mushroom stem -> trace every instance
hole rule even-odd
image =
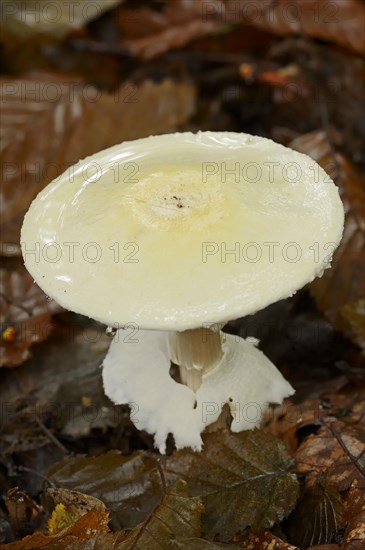
[[[171,361],[179,366],[181,382],[186,385],[195,392],[201,385],[203,375],[208,373],[221,361],[223,356],[222,343],[222,333],[219,331],[214,331],[208,328],[199,328],[180,332],[171,332],[169,339],[170,355]]]

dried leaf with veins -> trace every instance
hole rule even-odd
[[[105,327],[93,324],[85,318],[76,319],[65,315],[62,320],[55,320],[55,329],[54,336],[40,346],[34,346],[31,359],[17,369],[3,369],[0,387],[0,401],[4,407],[1,421],[0,454],[9,456],[13,453],[26,455],[45,445],[50,443],[50,436],[44,432],[42,420],[53,434],[69,441],[92,437],[96,429],[100,433],[104,433],[112,427],[130,434],[131,424],[127,408],[115,407],[105,396],[102,387],[100,365],[110,340],[104,333]],[[130,449],[129,436],[125,434],[122,438],[126,452]],[[52,453],[55,453],[54,441],[52,441]]]
[[[91,511],[98,511],[104,513],[108,513],[106,507],[103,502],[96,498],[82,493],[56,488],[50,488],[46,491],[56,505],[48,522],[48,531],[50,535],[57,535],[66,529],[78,519]]]
[[[293,508],[298,495],[298,486],[295,476],[290,473],[291,461],[284,455],[282,443],[274,437],[256,430],[233,434],[228,429],[204,435],[204,448],[202,452],[193,454],[187,450],[175,452],[169,457],[160,458],[159,463],[168,485],[181,478],[187,481],[191,494],[201,496],[206,511],[203,522],[203,530],[210,538],[219,533],[222,540],[228,540],[239,530],[251,525],[256,529],[268,528],[288,515]],[[112,509],[116,510],[120,524],[131,526],[140,520],[142,509],[145,515],[155,504],[161,489],[161,483],[155,460],[144,459],[144,455],[138,452],[129,457],[124,457],[114,451],[98,457],[65,458],[50,469],[48,476],[56,485],[97,495]]]
[[[105,510],[106,508],[105,504],[98,498],[75,491],[59,488],[47,488],[47,494],[52,499],[55,504],[62,504],[75,511],[80,516],[92,510]]]
[[[1,316],[0,366],[12,367],[23,363],[30,355],[29,347],[44,340],[49,336],[52,329],[51,315],[62,310],[54,301],[48,299],[41,289],[35,284],[29,274],[21,264],[15,269],[0,269],[0,302],[2,311]]]
[[[327,484],[342,492],[352,487],[365,488],[365,427],[364,423],[365,411],[364,393],[359,391],[345,409],[340,408],[331,415],[324,412],[321,421],[321,426],[317,433],[308,436],[299,447],[296,456],[296,469],[298,473],[306,475],[306,487],[314,485],[317,481],[322,480]]]
[[[259,530],[270,527],[276,522],[282,521],[294,507],[298,494],[298,487],[296,477],[290,473],[291,461],[284,453],[284,445],[274,437],[257,430],[244,431],[238,434],[231,434],[229,430],[222,430],[205,435],[203,452],[194,454],[184,451],[178,451],[161,462],[164,466],[166,476],[173,479],[180,476],[187,480],[193,494],[201,494],[206,512],[204,518],[203,531],[210,539],[218,533],[221,540],[228,540],[238,531],[250,526],[255,530]]]
[[[142,453],[135,453],[128,457],[123,456],[119,451],[108,451],[110,452],[94,457],[66,457],[51,466],[48,473],[48,477],[56,486],[69,490],[75,490],[101,499],[111,511],[113,525],[119,528],[131,528],[143,521],[146,516],[159,502],[162,490],[160,474],[156,469],[156,463],[152,456],[150,460]]]
[[[75,516],[75,510],[58,503],[50,521],[51,535],[37,532],[21,541],[5,545],[4,550],[34,550],[44,547],[62,550],[80,550],[84,548],[97,548],[101,550],[127,550],[131,548],[138,550],[169,550],[173,547],[178,548],[202,549],[207,547],[204,541],[198,540],[201,530],[201,516],[204,510],[200,498],[189,496],[186,483],[180,480],[173,486],[167,489],[160,502],[143,521],[132,530],[127,532],[110,533],[107,524],[109,520],[107,512],[95,509],[87,512],[80,517]],[[222,548],[213,544],[207,548]]]
[[[337,532],[341,523],[343,506],[340,494],[337,490],[330,486],[325,485],[321,483],[318,483],[306,489],[301,496],[298,501],[295,509],[288,520],[288,528],[290,536],[290,540],[300,548],[305,548],[320,544],[330,543],[333,539]]]
[[[117,19],[125,38],[122,43],[135,55],[147,60],[157,57],[174,48],[180,48],[192,40],[210,34],[216,33],[223,28],[223,20],[213,20],[204,16],[207,6],[205,0],[194,0],[194,2],[185,2],[181,0],[174,0],[165,4],[163,12],[156,11],[149,7],[145,7],[134,9],[121,7],[117,12]],[[211,8],[214,4],[219,8],[221,3],[214,0],[209,3]]]
[[[0,144],[1,158],[5,168],[1,196],[2,244],[4,256],[19,254],[20,227],[25,213],[34,197],[52,180],[81,159],[100,150],[123,141],[171,131],[186,120],[194,111],[195,93],[192,85],[165,80],[156,84],[147,80],[139,86],[129,83],[124,83],[112,93],[104,92],[66,75],[40,73],[20,79],[0,79],[0,99],[2,103],[2,131]]]
[[[253,5],[235,0],[227,0],[220,6],[208,5],[205,11],[206,15],[222,19],[226,22],[237,23],[238,21],[256,26],[261,29],[281,35],[304,35],[329,41],[346,47],[358,53],[363,53],[365,49],[363,37],[363,32],[365,17],[365,6],[358,0],[321,0],[321,2],[314,0],[275,0],[271,2],[253,3]]]
[[[185,538],[198,537],[201,532],[201,516],[204,510],[201,500],[197,497],[189,497],[187,485],[184,481],[178,480],[175,485],[167,489],[160,503],[143,522],[127,534],[125,541],[119,546],[120,550],[127,550],[131,548],[138,550],[144,550],[148,548],[150,550],[169,550],[174,546],[176,539],[183,543]]]
[[[313,281],[310,286],[310,290],[320,308],[337,328],[343,331],[363,347],[365,343],[365,337],[361,330],[364,323],[364,310],[362,303],[365,296],[365,199],[365,189],[362,181],[352,165],[344,156],[334,150],[328,136],[322,131],[315,131],[299,137],[292,141],[290,146],[295,149],[310,156],[324,168],[332,176],[339,187],[342,200],[345,207],[345,224],[343,238],[333,257],[332,268],[325,271],[322,277]],[[328,253],[332,254],[333,246],[328,242]]]
[[[315,431],[318,427],[325,424],[327,415],[334,414],[339,410],[346,411],[351,410],[353,403],[357,401],[357,394],[346,394],[339,392],[348,382],[348,378],[343,375],[327,384],[327,389],[321,385],[322,391],[317,391],[318,397],[309,398],[300,403],[293,403],[289,402],[273,409],[268,412],[263,429],[267,432],[275,435],[281,439],[286,445],[291,456],[293,456],[298,448],[301,430],[305,429]],[[359,414],[353,417],[354,422],[359,421]]]

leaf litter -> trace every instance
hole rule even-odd
[[[0,543],[6,548],[104,549],[133,548],[186,548],[193,549],[242,548],[253,550],[340,549],[361,550],[364,545],[364,326],[364,182],[360,172],[364,169],[361,84],[364,74],[358,53],[364,51],[361,37],[364,6],[355,0],[317,3],[280,0],[254,10],[230,1],[192,4],[181,2],[142,2],[109,2],[105,13],[77,29],[64,28],[40,35],[38,29],[28,30],[27,44],[13,26],[4,35],[5,61],[1,85],[4,119],[0,153],[6,166],[2,186],[2,256],[6,256],[2,278],[2,363],[12,369],[1,369],[0,476]],[[121,141],[176,130],[206,129],[243,131],[269,136],[311,156],[333,175],[346,207],[345,233],[330,270],[291,300],[276,304],[253,317],[229,323],[227,331],[261,338],[263,348],[299,390],[294,399],[270,411],[263,430],[234,435],[225,430],[206,433],[203,453],[175,452],[171,440],[168,457],[161,457],[153,450],[151,437],[133,428],[127,407],[115,407],[103,395],[99,366],[108,344],[103,326],[62,311],[35,287],[18,260],[20,222],[32,199],[50,180],[80,158]],[[24,95],[22,91],[32,88],[36,93]]]

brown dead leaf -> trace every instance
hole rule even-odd
[[[235,533],[250,526],[257,532],[283,520],[294,507],[298,494],[297,480],[290,470],[292,461],[286,456],[284,448],[280,440],[259,430],[250,430],[235,434],[225,429],[204,435],[204,449],[199,454],[184,450],[178,451],[160,461],[166,477],[173,480],[182,477],[188,481],[192,493],[201,495],[205,510],[203,530],[210,539],[219,533],[219,540],[230,540]]]
[[[204,13],[206,6],[205,0],[195,0],[187,3],[182,0],[173,0],[166,3],[164,11],[160,12],[148,7],[144,7],[137,9],[129,9],[122,6],[118,11],[118,22],[125,38],[122,43],[135,55],[147,60],[154,58],[172,49],[181,47],[194,39],[218,32],[222,27],[223,23],[205,18]],[[209,4],[219,6],[221,2],[214,0]]]
[[[0,79],[0,99],[2,103],[2,132],[0,144],[1,158],[3,166],[2,200],[1,204],[2,232],[7,241],[2,241],[4,255],[20,254],[19,233],[23,217],[31,202],[40,190],[53,179],[79,160],[100,150],[124,141],[171,131],[186,120],[193,112],[195,99],[194,86],[165,80],[157,84],[147,80],[138,87],[132,83],[125,83],[112,93],[103,92],[74,78],[52,74],[32,74],[24,79]]]
[[[347,520],[347,528],[345,534],[345,542],[347,550],[362,550],[365,546],[365,492],[356,488],[350,490],[347,495],[345,501],[345,516]]]
[[[108,453],[93,457],[65,457],[60,461],[51,466],[47,476],[57,486],[69,490],[75,490],[92,496],[96,496],[105,503],[112,513],[113,526],[117,528],[131,528],[142,522],[146,515],[151,512],[161,498],[161,480],[156,468],[155,460],[145,460],[143,453],[136,453],[129,457],[125,457],[118,451],[109,451]]]
[[[70,442],[77,440],[81,447],[85,437],[89,441],[98,432],[98,445],[102,445],[107,431],[113,426],[115,434],[134,433],[127,408],[113,405],[103,393],[100,366],[111,340],[105,334],[105,327],[96,324],[85,318],[81,319],[65,314],[62,319],[55,320],[55,331],[49,339],[40,346],[34,346],[31,359],[16,369],[2,369],[1,375],[0,394],[1,411],[0,416],[0,455],[8,458],[16,455],[17,464],[34,467],[29,458],[38,454],[49,454],[52,463],[64,454],[55,438]],[[118,445],[122,446],[126,453],[131,452],[127,436],[118,435]],[[38,472],[42,474],[51,463],[36,459],[35,464]],[[93,404],[88,407],[83,406],[82,398],[87,390]],[[40,484],[42,478],[29,475],[29,479],[32,486]]]
[[[14,487],[9,490],[4,500],[5,507],[8,513],[9,520],[13,528],[17,532],[22,531],[27,523],[35,520],[40,515],[42,510],[40,506],[36,504],[32,498],[23,491],[21,491],[18,487]]]
[[[49,535],[42,532],[38,531],[31,535],[26,537],[20,541],[4,545],[3,550],[37,550],[41,548],[46,548],[50,550],[75,549],[87,548],[85,542],[96,538],[97,535],[110,532],[108,526],[109,516],[107,512],[98,511],[92,510],[74,521],[66,528],[58,534],[53,535]],[[61,510],[58,512],[61,514]]]
[[[304,402],[298,403],[294,403],[288,400],[282,405],[269,410],[265,418],[263,430],[273,434],[283,440],[291,456],[293,456],[298,448],[300,432],[304,429],[314,429],[322,425],[324,419],[331,414],[335,415],[337,411],[347,411],[353,413],[351,408],[354,402],[356,403],[359,399],[357,393],[344,394],[340,391],[348,382],[347,376],[341,376],[327,384],[327,388],[322,386],[322,391],[314,391],[315,397],[307,398]],[[351,416],[353,422],[358,422],[361,418],[361,414]]]
[[[365,406],[364,395],[359,392],[357,397],[348,402],[347,408],[340,408],[327,415],[325,409],[320,420],[321,425],[316,434],[312,434],[305,438],[299,447],[296,455],[297,473],[306,475],[306,487],[310,487],[321,480],[341,492],[353,487],[365,488]]]
[[[127,550],[134,548],[138,550],[167,550],[171,548],[198,548],[194,541],[199,537],[201,530],[201,516],[204,509],[200,499],[196,497],[189,497],[187,485],[184,481],[180,480],[165,491],[160,503],[154,508],[144,521],[128,532],[121,531],[111,534],[107,526],[109,519],[108,512],[101,510],[90,510],[78,518],[74,507],[68,507],[62,504],[57,505],[49,524],[51,534],[47,535],[41,532],[37,532],[19,542],[12,543],[4,546],[4,550],[35,550],[42,548],[57,550],[78,550],[85,549],[112,550]],[[212,545],[213,548],[221,546]]]
[[[363,183],[350,162],[342,155],[333,151],[333,147],[324,131],[315,131],[298,138],[291,142],[290,147],[310,156],[323,167],[336,182],[340,189],[340,193],[345,209],[345,225],[343,237],[340,245],[334,255],[331,269],[326,270],[321,278],[317,278],[310,286],[310,290],[320,308],[337,328],[343,331],[356,342],[365,345],[364,341],[365,337],[361,330],[364,322],[363,310],[361,305],[365,295],[365,199],[365,191]],[[332,250],[329,242],[329,255]]]
[[[290,535],[290,540],[300,548],[305,548],[315,545],[329,543],[333,541],[341,523],[343,506],[340,494],[333,487],[318,483],[305,490],[299,499],[295,509],[289,518],[287,527]]]
[[[154,35],[166,29],[167,23],[166,13],[164,12],[158,11],[149,6],[145,5],[140,7],[130,8],[122,6],[117,9],[115,13],[115,18],[122,33],[123,39],[134,41],[134,40],[148,36]]]
[[[270,59],[282,65],[298,65],[300,74],[281,90],[275,88],[273,96],[275,107],[273,118],[272,137],[287,146],[293,138],[307,134],[313,136],[313,148],[319,147],[312,131],[316,128],[321,128],[330,121],[331,126],[338,129],[342,149],[347,158],[355,162],[362,162],[364,146],[364,129],[358,121],[362,120],[364,99],[363,90],[364,74],[364,65],[362,58],[354,56],[349,52],[330,47],[326,44],[320,43],[296,37],[288,37],[279,41],[270,48]]]
[[[71,510],[74,510],[78,517],[92,510],[98,510],[105,511],[107,506],[99,499],[93,496],[87,495],[86,494],[71,490],[59,488],[47,488],[47,495],[52,499],[55,504],[62,504]]]
[[[365,6],[360,0],[310,0],[277,0],[270,2],[247,2],[243,0],[225,0],[224,5],[218,6],[210,2],[206,3],[204,17],[211,17],[232,23],[243,22],[280,35],[304,35],[329,41],[345,47],[362,54],[365,50],[364,36]]]
[[[23,363],[30,355],[29,347],[44,340],[49,336],[52,329],[51,315],[62,310],[53,300],[48,300],[46,296],[34,282],[23,266],[19,264],[17,269],[0,269],[0,304],[1,308],[0,329],[1,338],[0,345],[0,366],[12,367]]]
[[[183,480],[179,480],[172,486],[167,489],[160,503],[144,521],[127,534],[125,541],[119,546],[120,550],[128,550],[134,548],[137,550],[168,550],[174,547],[176,541],[180,541],[184,549],[184,540],[188,538],[201,536],[201,516],[204,510],[201,500],[197,497],[190,497],[187,484]],[[185,548],[190,548],[190,545],[185,545]]]
[[[191,494],[201,497],[205,510],[203,530],[212,539],[218,532],[221,540],[229,540],[238,531],[250,526],[257,530],[268,528],[288,515],[294,507],[298,494],[298,482],[290,470],[293,462],[285,455],[283,446],[279,440],[271,435],[255,430],[234,434],[227,429],[204,435],[204,450],[200,453],[193,453],[189,450],[176,451],[171,456],[159,458],[159,470],[155,459],[138,452],[126,458],[116,451],[95,457],[66,457],[52,466],[46,475],[54,484],[98,496],[112,510],[123,527],[132,527],[151,511],[161,490],[160,469],[169,487],[181,478],[188,483]]]
[[[239,539],[239,546],[245,550],[298,550],[298,547],[285,542],[278,537],[267,531],[262,532],[264,533],[258,534],[251,533]]]
[[[295,456],[297,465],[297,472],[306,476],[304,485],[307,489],[320,483],[341,492],[346,491],[351,487],[365,487],[365,429],[364,425],[365,411],[365,391],[357,388],[347,392],[324,393],[318,397],[306,401],[300,404],[289,404],[274,411],[272,418],[268,420],[265,430],[275,434],[283,440],[287,445],[291,454]]]
[[[48,530],[50,535],[55,535],[59,534],[66,529],[82,516],[93,510],[96,511],[107,512],[105,504],[97,498],[74,491],[67,490],[59,488],[49,488],[47,491],[47,496],[50,496],[53,501],[56,505],[48,522]]]

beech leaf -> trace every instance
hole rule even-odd
[[[20,541],[4,545],[3,550],[37,550],[43,548],[47,548],[47,550],[74,550],[92,548],[91,544],[86,545],[86,540],[95,539],[98,533],[109,533],[107,525],[109,520],[109,516],[107,512],[93,510],[75,520],[74,516],[69,517],[71,524],[59,533],[54,535],[48,535],[42,532],[37,531],[33,534],[26,537]],[[63,515],[63,521],[67,522],[67,512],[59,510],[58,514]]]
[[[100,365],[111,341],[105,334],[105,327],[85,318],[81,319],[70,314],[63,314],[69,323],[62,325],[60,319],[55,322],[55,330],[52,337],[40,346],[34,346],[33,357],[24,364],[14,369],[2,369],[2,381],[0,387],[0,400],[2,407],[0,447],[0,454],[7,455],[26,452],[40,448],[51,441],[41,426],[42,422],[46,423],[50,431],[58,437],[63,436],[70,441],[90,436],[98,430],[101,438],[109,427],[127,430],[132,429],[127,407],[113,405],[105,396],[102,385]],[[122,437],[120,441],[128,441],[126,437]],[[52,462],[61,458],[57,456]],[[123,448],[129,449],[128,444]]]
[[[105,504],[97,498],[75,491],[58,488],[48,488],[45,498],[50,497],[56,505],[55,509],[51,518],[49,521],[49,530],[55,532],[59,531],[58,524],[58,517],[56,512],[57,506],[61,505],[71,513],[78,517],[79,517],[92,510],[98,510],[105,511],[106,509]],[[50,523],[53,517],[53,527],[51,528]]]
[[[272,435],[258,430],[251,430],[232,435],[229,429],[205,435],[203,452],[193,454],[187,451],[179,451],[164,460],[165,474],[174,478],[179,476],[188,481],[192,493],[201,495],[206,512],[203,525],[203,531],[209,538],[219,534],[223,540],[228,540],[237,532],[251,526],[255,531],[271,527],[275,522],[280,523],[294,507],[298,494],[298,485],[295,476],[289,472],[292,462],[284,453],[284,445]]]
[[[307,548],[307,547],[331,542],[339,527],[343,507],[341,497],[338,491],[332,487],[318,483],[317,482],[314,486],[307,488],[301,496],[294,511],[289,518],[289,524],[290,540],[301,548]]]
[[[66,457],[52,466],[48,472],[48,477],[56,486],[71,490],[75,490],[99,498],[111,510],[114,528],[131,528],[140,523],[159,501],[162,493],[161,479],[156,469],[156,460],[148,460],[148,455],[138,452],[127,458],[117,451],[109,451],[108,453],[94,457],[78,457],[72,458]]]
[[[169,550],[173,547],[178,548],[200,548],[194,544],[190,544],[201,533],[201,516],[203,512],[203,506],[199,497],[189,497],[187,485],[184,481],[180,480],[173,485],[169,487],[164,494],[161,501],[142,522],[129,532],[118,532],[111,535],[107,526],[108,520],[108,512],[101,510],[92,510],[87,512],[78,519],[75,507],[58,504],[49,523],[51,535],[37,532],[21,541],[5,546],[6,550],[35,550],[39,548],[52,548],[62,550],[96,549],[101,550],[128,550],[132,548],[136,550]],[[220,545],[212,548],[222,548]]]
[[[332,151],[332,146],[325,132],[321,131],[315,131],[299,137],[292,141],[290,146],[295,149],[310,156],[324,168],[332,177],[339,187],[340,193],[345,209],[345,226],[342,240],[334,255],[331,269],[326,270],[321,278],[317,278],[310,286],[310,292],[314,297],[318,306],[338,329],[343,331],[363,347],[365,346],[363,328],[365,316],[363,302],[365,295],[365,280],[363,275],[365,270],[365,192],[363,183],[350,162],[342,154]],[[331,253],[331,243],[327,243],[329,254]]]
[[[170,550],[174,545],[176,539],[182,539],[199,536],[201,529],[201,524],[200,519],[203,512],[203,506],[200,499],[196,497],[189,497],[187,485],[184,481],[178,480],[174,486],[168,488],[160,503],[144,521],[130,532],[124,542],[117,547],[121,550],[133,549],[140,550]]]
[[[188,483],[191,494],[201,497],[206,511],[203,522],[203,533],[211,538],[218,533],[223,540],[228,540],[238,531],[250,526],[256,529],[268,528],[284,519],[294,507],[298,494],[298,486],[295,476],[289,472],[291,461],[284,455],[284,447],[276,437],[257,430],[233,434],[227,430],[205,435],[202,453],[192,453],[186,450],[175,452],[169,457],[160,457],[159,463],[167,484],[175,483],[180,477]],[[115,512],[120,526],[129,527],[141,520],[156,504],[162,489],[160,475],[156,467],[156,460],[140,453],[136,453],[130,457],[124,457],[115,450],[97,457],[65,458],[50,468],[48,476],[56,485],[96,496]]]

